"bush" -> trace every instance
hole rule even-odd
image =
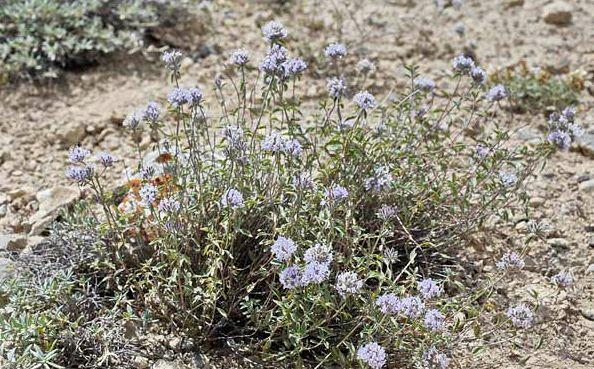
[[[562,109],[567,106],[578,105],[580,93],[584,90],[584,80],[583,76],[579,71],[575,71],[562,76],[555,76],[545,70],[539,69],[529,69],[525,63],[521,63],[516,67],[508,68],[494,74],[491,79],[495,83],[502,83],[509,89],[511,97],[512,107],[516,110],[522,112],[549,112]]]
[[[146,28],[160,23],[167,12],[161,9],[151,0],[33,0],[6,0],[0,7],[0,77],[5,79],[9,78],[29,76],[44,78],[56,78],[60,73],[61,68],[84,65],[94,61],[99,57],[115,51],[135,51],[142,45]]]
[[[485,331],[529,328],[534,322],[533,305],[518,304],[503,312],[490,313],[482,304],[509,269],[521,268],[524,249],[505,254],[493,275],[480,276],[484,282],[464,286],[464,276],[456,273],[456,253],[489,217],[509,217],[514,202],[523,198],[522,184],[555,148],[547,141],[532,148],[511,143],[512,132],[501,128],[493,118],[507,100],[504,86],[484,87],[485,74],[472,60],[460,55],[454,62],[455,91],[438,91],[431,79],[419,76],[416,67],[407,67],[408,89],[380,100],[366,90],[352,94],[339,75],[346,69],[344,45],[332,44],[326,49],[329,98],[319,102],[320,111],[306,116],[298,91],[307,66],[300,58],[289,58],[283,43],[287,30],[273,21],[262,29],[271,47],[255,71],[244,49],[232,53],[226,75],[216,78],[213,91],[223,113],[216,121],[208,112],[202,89],[179,87],[181,52],[167,52],[163,57],[174,86],[168,96],[166,112],[154,101],[130,114],[124,123],[135,139],[146,130],[160,142],[148,156],[138,147],[139,165],[129,169],[126,193],[122,196],[108,190],[102,177],[119,162],[106,152],[94,157],[83,147],[72,147],[66,175],[90,191],[98,205],[82,207],[69,223],[94,237],[89,253],[95,260],[78,273],[102,276],[93,280],[99,295],[114,296],[114,291],[125,295],[128,314],[157,319],[163,327],[200,340],[206,346],[224,341],[259,356],[268,365],[293,367],[342,365],[351,368],[357,361],[373,367],[418,365],[445,368],[448,354],[473,333],[479,343]],[[68,358],[64,343],[59,339],[50,347],[61,351],[62,362]]]

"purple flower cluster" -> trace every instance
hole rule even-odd
[[[79,146],[73,146],[75,147],[71,147],[68,154],[70,162],[75,163],[83,163],[85,159],[91,155],[91,151],[87,149]]]
[[[442,288],[431,278],[428,278],[418,282],[417,288],[422,297],[427,300],[435,298],[440,296],[443,292]]]
[[[525,329],[530,327],[534,324],[535,318],[533,312],[525,304],[522,304],[512,307],[507,310],[506,314],[511,321],[513,325],[519,328],[523,328]]]
[[[335,287],[339,294],[343,297],[349,294],[355,294],[359,292],[363,286],[363,282],[358,276],[355,272],[341,272],[336,278],[336,283]]]
[[[284,137],[277,132],[273,132],[265,138],[262,144],[262,149],[269,152],[274,153],[284,153],[293,156],[299,156],[302,152],[302,147],[298,140]]]
[[[310,262],[305,265],[303,272],[302,281],[301,280],[302,285],[317,284],[321,283],[328,279],[330,273],[329,264],[320,262]]]
[[[383,314],[392,315],[399,313],[401,309],[401,300],[396,295],[392,293],[381,295],[377,298],[375,303]]]
[[[377,103],[374,96],[368,92],[366,91],[365,91],[357,93],[353,98],[353,101],[360,109],[365,110],[369,110],[375,108],[377,105]]]
[[[492,101],[494,102],[503,100],[507,97],[507,93],[506,88],[502,85],[500,84],[493,87],[487,92],[485,96],[487,100]]]
[[[575,122],[575,108],[567,107],[560,113],[553,113],[549,118],[549,126],[550,132],[548,135],[547,140],[563,150],[568,150],[573,140],[583,134],[583,130],[581,126]]]
[[[103,167],[107,168],[113,166],[116,160],[116,158],[110,154],[106,152],[101,152],[96,155],[97,160]]]
[[[422,91],[428,92],[432,91],[435,87],[435,82],[431,79],[427,77],[419,77],[414,80],[414,84],[416,88]]]
[[[515,252],[506,252],[502,257],[496,264],[498,269],[503,270],[515,269],[519,270],[524,268],[525,264],[520,255]]]
[[[373,176],[364,180],[364,187],[367,191],[371,191],[380,192],[385,189],[389,188],[393,181],[393,178],[388,167],[386,166],[382,166],[375,168]]]
[[[445,319],[444,315],[436,309],[431,309],[426,312],[424,318],[424,324],[426,328],[432,331],[437,331],[442,330],[444,325]]]
[[[177,50],[172,50],[170,51],[165,51],[162,55],[162,60],[165,64],[168,69],[172,71],[177,71],[179,70],[182,57],[183,56],[181,52]]]
[[[310,189],[314,188],[315,184],[310,174],[306,172],[303,172],[293,177],[293,184],[297,189],[301,190]]]
[[[392,218],[396,213],[396,208],[392,206],[386,205],[382,205],[378,211],[377,213],[377,217],[382,221],[386,221]]]
[[[72,166],[66,169],[65,173],[66,177],[81,184],[84,184],[92,178],[94,174],[94,167],[89,165],[80,167],[78,166]]]
[[[273,42],[278,41],[286,37],[288,33],[285,28],[280,22],[275,21],[271,21],[262,27],[262,31],[265,39],[269,42]]]
[[[324,53],[326,57],[335,60],[340,59],[346,56],[347,52],[347,50],[344,44],[338,43],[331,43],[325,48]]]
[[[179,201],[171,197],[167,197],[160,200],[158,205],[157,208],[159,212],[165,215],[172,214],[176,213],[180,209],[181,205]]]
[[[158,194],[158,190],[154,185],[150,184],[145,184],[139,191],[139,195],[143,203],[146,207],[150,207],[154,203],[156,199]]]
[[[464,56],[466,55],[461,54],[455,58],[452,64],[455,71],[462,74],[466,74],[470,73],[472,69],[475,65],[473,60],[469,57]]]
[[[326,205],[333,206],[339,203],[348,197],[349,194],[347,189],[339,185],[335,184],[328,189],[325,189],[324,194],[324,198],[320,204],[324,206]]]
[[[476,66],[473,66],[471,70],[470,74],[473,80],[476,84],[481,84],[481,85],[486,82],[487,76],[486,72],[480,67]]]
[[[385,366],[386,362],[386,353],[384,348],[375,342],[370,342],[360,347],[357,351],[357,357],[362,361],[368,365],[373,369],[379,369]]]
[[[314,263],[330,264],[333,259],[333,252],[331,247],[324,244],[319,243],[307,249],[304,255],[304,259],[306,263]]]
[[[517,183],[518,179],[516,174],[512,172],[508,171],[500,171],[499,176],[501,182],[503,186],[507,188],[513,186]]]
[[[298,266],[289,266],[281,271],[279,276],[279,280],[282,285],[284,289],[291,289],[296,288],[302,286],[303,274],[301,270]]]
[[[221,198],[220,202],[223,207],[229,207],[233,209],[243,207],[244,203],[243,195],[236,189],[230,187]]]
[[[234,51],[231,55],[229,61],[233,64],[237,66],[242,67],[248,64],[249,60],[249,53],[244,49],[239,49]]]
[[[488,147],[487,147],[482,144],[478,144],[476,147],[475,152],[476,156],[481,159],[483,159],[488,156],[490,151]]]
[[[573,278],[569,273],[565,272],[561,272],[551,277],[551,283],[552,283],[558,286],[558,287],[565,288],[571,287],[573,283]]]
[[[284,237],[280,235],[271,247],[271,251],[277,261],[284,262],[288,261],[297,249],[295,242],[289,238]]]
[[[419,297],[415,296],[409,296],[401,299],[399,304],[400,312],[407,317],[413,319],[420,317],[423,313],[425,309],[425,305]]]
[[[192,107],[198,106],[202,102],[203,94],[201,90],[196,87],[186,89],[188,88],[173,88],[168,95],[168,100],[171,105],[175,108],[179,108],[186,104]]]
[[[344,79],[336,77],[335,77],[331,79],[329,79],[327,85],[327,89],[331,97],[337,99],[345,95],[346,89],[346,85]]]
[[[128,115],[122,124],[126,127],[133,130],[139,127],[142,122],[146,122],[150,125],[154,124],[158,121],[160,113],[160,108],[158,104],[154,102],[149,102],[146,107],[140,108],[133,112]]]
[[[285,73],[283,64],[287,61],[288,57],[288,52],[286,48],[280,45],[276,44],[269,48],[267,53],[261,62],[259,66],[259,70],[269,75],[276,75],[284,78]]]
[[[423,369],[447,369],[449,362],[449,360],[445,354],[441,353],[434,347],[430,347],[423,355],[422,360],[423,365]]]

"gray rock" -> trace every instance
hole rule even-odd
[[[594,321],[594,308],[592,307],[585,307],[580,310],[580,311],[583,317],[589,320]]]
[[[562,248],[564,249],[568,248],[569,244],[569,243],[566,239],[562,238],[550,238],[552,239],[548,239],[547,242],[550,246],[558,248]]]
[[[590,131],[585,133],[580,137],[576,139],[578,148],[582,154],[589,157],[594,158],[594,131]]]
[[[545,6],[543,10],[543,18],[546,23],[561,26],[569,25],[572,20],[572,13],[573,9],[571,5],[564,1],[556,1],[552,3]]]
[[[37,193],[36,198],[39,203],[39,210],[31,219],[30,223],[32,224],[30,235],[38,235],[42,233],[50,223],[54,221],[59,214],[60,210],[74,203],[80,196],[80,190],[74,187],[59,186],[44,190]]]
[[[140,356],[135,356],[133,360],[134,362],[135,367],[138,369],[145,369],[149,367],[149,362],[147,358]]]
[[[579,183],[578,187],[580,191],[582,191],[588,193],[594,192],[594,179],[592,179]]]
[[[0,251],[19,251],[24,249],[27,245],[27,240],[26,236],[17,234],[6,234],[4,235],[0,235]]]

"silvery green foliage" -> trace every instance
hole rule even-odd
[[[217,340],[233,335],[252,356],[260,352],[266,360],[312,364],[319,367],[353,367],[358,361],[373,368],[392,367],[401,363],[446,367],[448,354],[474,330],[477,341],[482,338],[475,328],[486,320],[477,312],[477,301],[490,293],[506,271],[496,269],[471,290],[465,290],[459,276],[443,267],[443,255],[451,254],[452,246],[464,247],[471,234],[490,217],[506,217],[510,203],[518,200],[524,180],[536,170],[555,146],[545,141],[533,147],[510,144],[511,132],[500,129],[491,117],[506,104],[505,98],[495,104],[485,98],[486,87],[472,79],[473,60],[458,56],[450,74],[457,87],[452,91],[439,91],[438,86],[420,79],[416,67],[406,66],[408,87],[387,98],[371,86],[352,86],[353,95],[346,96],[341,75],[329,73],[321,81],[332,80],[327,96],[317,101],[318,111],[302,108],[300,91],[308,75],[283,73],[290,45],[285,43],[286,28],[271,22],[264,29],[268,51],[260,62],[241,58],[231,73],[217,78],[213,86],[178,87],[179,71],[169,53],[164,62],[172,77],[172,92],[158,100],[164,108],[135,111],[126,126],[132,134],[148,129],[155,138],[159,159],[154,163],[136,163],[137,172],[121,192],[114,195],[104,188],[103,174],[119,166],[93,166],[89,150],[74,148],[70,154],[73,166],[66,175],[91,193],[99,206],[82,209],[75,219],[89,219],[89,228],[99,233],[96,244],[97,263],[87,268],[103,277],[97,282],[122,292],[131,300],[129,310],[196,339]],[[527,309],[517,308],[498,314],[508,319],[494,328],[530,329]],[[480,123],[481,137],[465,136],[466,128]],[[453,321],[459,312],[470,312],[467,319]],[[340,61],[348,68],[348,53]]]
[[[142,46],[145,30],[149,27],[158,24],[164,11],[157,11],[157,5],[161,8],[166,5],[158,5],[152,0],[4,0],[0,6],[0,74],[0,78],[17,78],[27,76],[46,78],[54,78],[59,75],[61,68],[89,63],[106,54],[121,50],[132,51]]]

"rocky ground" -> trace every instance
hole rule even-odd
[[[554,294],[547,278],[561,270],[572,271],[577,286],[563,295],[543,298],[543,323],[538,329],[545,339],[544,346],[526,361],[529,368],[593,368],[594,364],[594,122],[592,114],[594,87],[594,4],[589,0],[558,1],[530,0],[467,1],[459,8],[448,6],[440,11],[433,0],[349,1],[308,0],[283,2],[271,1],[244,2],[224,1],[198,9],[195,22],[184,25],[183,32],[177,29],[157,30],[157,39],[184,49],[189,56],[183,62],[183,84],[196,84],[209,91],[217,74],[222,73],[229,52],[239,47],[251,50],[255,60],[264,53],[265,47],[258,28],[268,20],[276,19],[284,23],[290,31],[288,46],[292,53],[304,57],[311,67],[307,79],[319,82],[304,85],[306,99],[324,93],[322,50],[327,43],[339,40],[349,47],[347,62],[354,66],[360,59],[370,59],[375,65],[375,76],[364,82],[354,74],[349,77],[358,88],[366,87],[379,94],[404,84],[404,64],[416,64],[444,88],[443,77],[449,73],[451,58],[463,51],[474,54],[475,59],[492,71],[524,60],[530,67],[543,67],[556,74],[581,68],[585,76],[586,89],[581,97],[578,116],[586,131],[581,143],[569,152],[556,154],[542,173],[530,183],[532,218],[550,225],[546,238],[536,242],[529,252],[528,266],[515,281],[498,292],[496,303],[506,307],[507,299],[526,295],[531,288],[544,296]],[[150,100],[164,101],[168,88],[158,57],[158,50],[152,45],[143,56],[117,56],[96,67],[67,73],[63,79],[47,86],[18,85],[0,91],[0,250],[15,252],[42,240],[47,225],[59,214],[60,209],[74,202],[81,194],[64,177],[68,147],[80,143],[97,151],[111,151],[125,164],[134,159],[133,142],[121,127],[122,119],[136,107]],[[489,268],[495,258],[525,236],[526,222],[518,221],[512,225],[503,225],[494,236],[487,234],[473,261],[480,267]],[[511,352],[497,344],[477,358],[471,368],[515,368],[528,350],[517,346]],[[531,141],[543,135],[538,129],[544,122],[543,114],[525,114],[517,117],[518,124],[530,124],[519,137]],[[141,145],[147,149],[151,144],[149,136],[143,138]],[[9,264],[8,259],[0,259],[0,270]],[[454,364],[467,365],[469,360],[454,360]]]

